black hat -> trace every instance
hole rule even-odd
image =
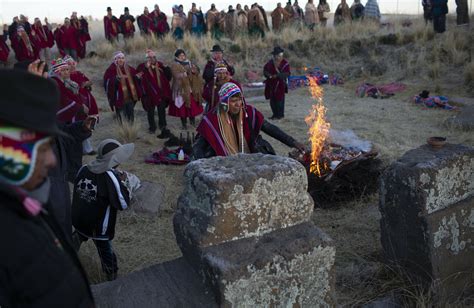
[[[428,98],[429,96],[429,91],[425,90],[424,90],[418,95],[423,98]]]
[[[281,47],[278,46],[274,47],[274,48],[271,54],[274,55],[276,55],[284,52],[284,51]]]
[[[107,11],[112,11],[111,7],[107,7]]]
[[[186,54],[184,50],[182,49],[177,49],[175,52],[174,56],[177,58],[180,54]]]
[[[219,46],[221,45],[215,45],[211,48],[213,49],[209,51],[213,52],[224,52],[224,50]]]
[[[0,72],[0,102],[0,121],[6,123],[50,135],[66,135],[56,126],[56,115],[59,105],[59,92],[57,86],[53,81],[19,70],[2,69]]]
[[[129,11],[129,9],[130,8],[126,7],[125,6],[124,11]]]

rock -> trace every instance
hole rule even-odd
[[[216,303],[212,292],[204,287],[199,277],[182,257],[171,261],[155,265],[119,278],[113,281],[91,286],[97,307],[123,308],[136,307],[144,308],[167,307],[218,307]]]
[[[278,229],[292,226],[310,220],[314,207],[313,202],[307,191],[307,179],[304,167],[299,163],[291,158],[258,154],[242,154],[233,156],[198,160],[191,163],[187,166],[184,174],[186,183],[184,191],[178,201],[178,206],[174,219],[174,227],[177,241],[184,254],[189,246],[205,247],[239,239],[262,235]]]
[[[461,109],[454,117],[450,118],[447,119],[445,123],[447,127],[450,127],[462,130],[474,130],[474,104],[473,106],[469,106],[461,108]]]
[[[474,290],[474,148],[461,145],[446,144],[441,150],[425,145],[410,151],[389,167],[382,176],[380,185],[381,239],[386,256],[406,269],[407,273],[415,276],[427,285],[441,286],[436,291],[438,296],[443,297],[447,295],[454,297],[461,296],[464,291]]]
[[[205,279],[212,287],[216,295],[216,301],[223,307],[327,307],[335,305],[334,293],[335,281],[335,272],[333,268],[335,257],[335,247],[330,238],[310,222],[268,233],[258,238],[246,238],[203,249],[199,269]]]
[[[155,215],[159,214],[160,211],[163,205],[165,191],[165,187],[161,184],[153,183],[145,181],[141,183],[141,187],[135,192],[135,200],[132,206],[137,212],[141,212]]]

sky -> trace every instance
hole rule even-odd
[[[0,0],[0,23],[10,23],[13,17],[23,14],[29,17],[31,22],[36,17],[42,18],[47,17],[52,22],[57,22],[70,15],[72,11],[77,11],[78,15],[91,16],[95,18],[101,18],[105,15],[107,6],[111,6],[114,14],[118,17],[122,13],[125,6],[128,6],[132,15],[140,15],[146,5],[152,11],[154,4],[158,4],[167,15],[171,15],[171,7],[175,4],[183,4],[186,12],[188,11],[193,1],[205,11],[209,8],[211,3],[215,3],[218,10],[226,9],[231,4],[235,6],[238,3],[250,5],[256,1],[269,11],[275,8],[278,1],[284,4],[287,0],[259,0],[200,0],[182,1],[176,0],[172,1],[154,0],[143,1],[117,0],[24,0]],[[421,0],[378,0],[379,6],[382,13],[399,14],[422,14]],[[449,9],[450,13],[455,13],[455,0],[448,0]],[[327,0],[333,12],[340,0]],[[306,0],[299,0],[300,6],[304,7]],[[347,2],[350,6],[354,0],[347,0]],[[360,0],[365,6],[366,0]],[[317,3],[320,1],[316,0],[313,2]],[[473,0],[468,0],[470,4]]]

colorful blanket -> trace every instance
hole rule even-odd
[[[182,165],[186,164],[190,162],[190,158],[188,154],[184,154],[184,159],[179,161],[178,156],[179,152],[182,148],[179,148],[175,150],[170,150],[165,147],[162,150],[155,152],[145,159],[145,163],[152,164],[163,164]]]
[[[453,110],[457,109],[457,107],[449,105],[448,100],[448,98],[444,96],[430,96],[426,98],[421,97],[420,95],[416,95],[415,97],[414,95],[413,101],[417,104],[421,104],[429,108],[438,107],[447,110]]]
[[[363,83],[357,87],[356,91],[356,95],[360,97],[384,98],[386,98],[395,95],[395,93],[404,91],[406,89],[406,85],[402,83],[392,83],[381,85],[376,85],[368,83]]]
[[[315,78],[318,85],[324,84],[339,85],[344,84],[342,77],[336,74],[332,75],[328,75],[323,72],[318,68],[314,68],[310,70],[309,69],[306,75],[289,76],[288,81],[288,85],[289,89],[295,89],[301,87],[309,86],[309,81],[307,77],[308,76]]]

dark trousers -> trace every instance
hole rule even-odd
[[[93,240],[98,252],[101,262],[102,269],[104,273],[109,274],[114,274],[118,272],[117,258],[112,246],[112,240]],[[79,251],[80,247],[82,243],[87,241],[89,239],[76,231],[72,234],[73,240],[73,244],[76,251]]]
[[[283,118],[284,116],[284,109],[285,101],[284,97],[282,100],[277,100],[273,98],[270,98],[270,104],[272,111],[273,115],[271,116],[274,118]]]
[[[443,15],[433,16],[433,21],[434,31],[438,33],[442,33],[445,32],[446,28],[446,16],[445,14],[441,14]]]
[[[182,126],[185,127],[187,126],[187,119],[188,118],[184,117],[179,118],[181,119]],[[190,124],[194,126],[195,124],[195,117],[189,117],[190,121]]]
[[[117,118],[121,123],[122,121],[122,115],[131,123],[133,123],[134,119],[134,107],[135,103],[132,101],[124,103],[124,105],[120,108],[115,107],[116,111]]]
[[[158,115],[158,127],[162,130],[167,127],[166,116],[166,106],[164,103],[160,103],[156,108]],[[156,132],[157,127],[155,119],[155,107],[151,108],[147,113],[147,115],[149,126],[149,130],[154,132],[155,130]]]

